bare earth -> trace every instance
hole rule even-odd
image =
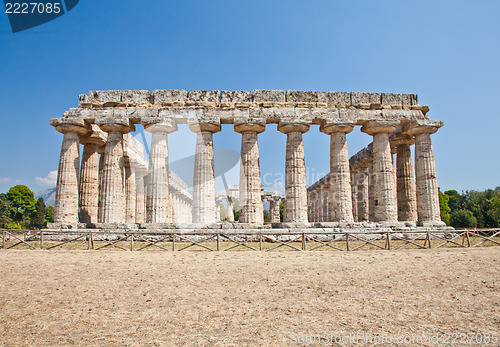
[[[450,333],[500,333],[500,248],[489,247],[478,249],[456,249],[354,252],[349,253],[309,252],[226,252],[200,252],[178,253],[169,252],[59,251],[0,251],[0,346],[35,345],[130,345],[285,345],[325,333],[332,336],[345,336],[361,333],[367,336],[425,336]],[[332,345],[353,345],[349,340]],[[360,340],[358,345],[367,345],[366,341]],[[423,345],[431,345],[427,339]]]

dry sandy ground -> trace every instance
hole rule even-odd
[[[0,251],[0,346],[35,345],[123,345],[128,346],[151,345],[285,345],[325,333],[344,338],[344,343],[338,338],[332,345],[354,345],[353,341],[345,338],[360,333],[366,336],[425,336],[457,332],[466,333],[500,333],[500,247],[478,249],[458,249],[354,252],[350,253],[308,252],[259,252],[205,253],[82,251]],[[367,345],[366,340],[359,340],[359,345]]]

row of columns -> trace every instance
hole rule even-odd
[[[324,195],[325,189],[322,184],[310,194],[311,201],[309,205],[311,221],[378,221],[382,222],[415,221],[437,225],[441,224],[435,161],[430,136],[442,125],[433,121],[421,122],[417,121],[406,126],[402,135],[391,143],[396,149],[397,158],[395,170],[389,137],[396,129],[396,123],[391,121],[367,122],[361,130],[373,136],[373,150],[371,159],[359,161],[351,170],[348,166],[348,160],[341,156],[342,151],[347,151],[343,146],[346,133],[350,131],[348,127],[336,128],[336,134],[332,135],[331,152],[330,194]],[[410,147],[414,137],[415,146],[415,179]],[[324,211],[325,206],[332,210],[332,216],[328,216]]]
[[[60,158],[56,190],[55,215],[54,222],[72,224],[79,223],[165,223],[174,221],[174,211],[178,214],[175,221],[191,223],[191,202],[180,194],[173,194],[174,204],[169,191],[168,170],[168,155],[167,134],[177,129],[175,123],[148,124],[144,127],[152,133],[152,138],[149,167],[148,171],[143,167],[136,167],[125,154],[124,135],[135,129],[126,121],[119,123],[104,120],[91,125],[75,119],[61,119],[55,125],[57,130],[64,134]],[[80,169],[79,142],[84,145]]]
[[[346,136],[356,124],[352,122],[324,122],[319,129],[330,136],[330,181],[328,185],[329,196],[320,208],[308,201],[304,155],[303,134],[309,130],[310,124],[300,121],[278,123],[278,130],[287,135],[285,173],[285,199],[284,222],[305,222],[315,219],[351,222],[355,220],[363,220],[373,211],[373,219],[377,221],[398,221],[397,184],[389,139],[389,135],[396,130],[396,121],[367,121],[360,130],[373,136],[373,162],[372,167],[373,205],[353,204],[353,195],[359,191],[352,188]],[[127,168],[124,157],[123,135],[135,129],[127,120],[97,119],[96,124],[107,134],[102,163],[99,196],[98,221],[104,223],[119,223],[132,220],[132,215],[143,216],[138,200],[144,199],[141,193],[136,193],[135,204],[130,198],[137,189],[134,185],[137,179],[136,173],[131,166]],[[175,121],[159,119],[143,125],[152,135],[149,169],[146,180],[146,223],[173,223],[173,214],[168,185],[168,134],[178,129]],[[213,134],[221,130],[219,121],[197,121],[189,124],[190,129],[197,133],[193,186],[193,223],[211,223],[216,221],[216,209],[214,167]],[[263,223],[260,183],[258,136],[265,128],[265,121],[235,121],[235,131],[242,133],[241,154],[240,197],[240,221],[247,223]],[[78,146],[80,136],[89,132],[88,126],[82,122],[56,124],[56,129],[64,134],[59,167],[55,222],[73,222],[78,220],[78,191],[79,155]],[[416,179],[416,196],[418,221],[440,221],[435,166],[430,136],[439,126],[433,125],[417,124],[406,129],[407,135],[415,137]],[[92,174],[84,175],[88,171],[96,172],[99,145],[90,141],[84,153],[82,192],[92,192],[92,198],[80,193],[81,216],[95,214],[95,190],[97,178]],[[401,167],[403,171],[408,167],[407,153],[401,144]],[[412,183],[406,175],[399,184],[408,186]],[[401,214],[414,212],[409,204]],[[401,195],[400,201],[405,201],[405,196]],[[367,192],[363,185],[360,191]],[[122,204],[126,200],[131,202]]]

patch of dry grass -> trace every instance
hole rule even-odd
[[[487,247],[478,249],[454,249],[365,252],[187,252],[102,252],[73,250],[41,251],[14,250],[0,251],[0,345],[125,345],[129,346],[186,344],[213,345],[282,345],[290,342],[290,334],[311,335],[330,333],[338,335],[361,332],[377,335],[421,335],[451,332],[500,332],[500,248]]]

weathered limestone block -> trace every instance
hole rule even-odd
[[[137,104],[147,104],[151,103],[151,93],[147,90],[123,90],[122,95],[122,103]]]
[[[333,221],[340,221],[353,222],[351,184],[349,160],[346,137],[346,134],[352,131],[355,123],[351,122],[344,123],[323,123],[320,130],[325,133],[331,135],[330,150],[330,195],[332,207]]]
[[[226,219],[227,217],[227,222],[235,222],[234,215],[234,206],[231,198],[228,197],[227,200],[227,214]]]
[[[307,223],[307,192],[304,153],[302,134],[309,130],[309,124],[285,123],[278,123],[278,130],[287,135],[285,175],[285,199],[286,197],[284,222],[294,222],[299,223],[303,222]]]
[[[270,223],[280,223],[280,210],[279,206],[280,204],[279,199],[272,199],[268,202],[270,202],[270,213],[269,215],[270,219]]]
[[[241,151],[240,180],[239,190],[240,208],[239,220],[243,223],[255,223],[259,224],[263,223],[263,209],[261,193],[259,156],[258,137],[258,133],[265,131],[265,123],[241,123],[235,125],[234,130],[242,134]]]
[[[90,91],[88,101],[94,103],[121,103],[122,99],[122,91],[120,90],[107,90],[103,91]]]
[[[215,213],[215,189],[214,166],[213,137],[213,133],[220,131],[220,123],[213,122],[206,123],[195,122],[189,124],[191,131],[196,132],[197,136],[193,185],[193,223],[214,223],[216,218]]]
[[[355,106],[362,104],[381,104],[381,95],[378,93],[353,92],[351,92],[351,93],[351,103],[354,107]]]
[[[323,103],[325,103],[330,106],[346,107],[351,106],[351,97],[350,93],[346,92],[317,92],[318,102]]]
[[[285,97],[286,102],[305,102],[314,103],[318,102],[318,97],[317,92],[313,91],[297,91],[290,90],[286,91],[286,99]]]
[[[52,119],[50,124],[56,127],[56,130],[64,134],[61,149],[58,171],[56,190],[55,207],[54,223],[69,224],[78,224],[78,211],[79,196],[78,185],[80,157],[79,152],[79,136],[89,131],[88,125],[81,119]]]
[[[192,90],[194,91],[189,91],[187,96],[189,101],[211,102],[220,102],[220,91],[216,90],[212,91],[202,90]]]
[[[224,103],[234,103],[247,102],[251,102],[253,101],[253,97],[252,92],[248,91],[221,91],[221,102]]]
[[[163,104],[165,102],[183,102],[187,100],[187,96],[188,92],[184,90],[155,90],[151,93],[152,99],[152,103],[159,105]]]
[[[415,136],[415,162],[416,184],[417,210],[419,223],[425,224],[442,225],[445,223],[441,222],[436,168],[432,145],[430,135],[434,133],[443,125],[442,121],[413,121],[408,127],[408,133]]]
[[[403,95],[398,93],[381,93],[381,101],[382,105],[399,106],[403,106]]]
[[[411,137],[407,136],[402,136],[392,142],[396,147],[397,154],[396,161],[397,189],[398,213],[398,221],[417,221],[417,210],[416,201],[415,180],[412,160],[411,155],[410,145],[412,141]]]
[[[114,119],[109,119],[103,118],[96,121],[102,130],[108,133],[104,156],[103,178],[102,197],[100,205],[99,218],[99,223],[122,223],[125,221],[124,190],[125,183],[123,137],[124,134],[134,130],[134,126],[130,125],[128,121],[119,123]]]
[[[159,120],[158,122],[146,124],[144,128],[148,132],[152,133],[150,158],[149,167],[149,181],[148,194],[146,198],[148,201],[147,205],[146,218],[147,223],[173,223],[172,212],[172,206],[169,193],[168,176],[169,178],[168,153],[168,134],[177,130],[177,124],[171,120]]]
[[[366,133],[373,136],[373,172],[375,181],[374,190],[374,205],[375,220],[382,222],[397,222],[396,178],[389,139],[389,135],[395,131],[399,122],[387,120],[388,121],[369,122],[365,123],[361,130]]]
[[[253,90],[252,95],[253,93],[253,98],[254,102],[281,102],[281,103],[285,102],[285,92],[282,90]]]

